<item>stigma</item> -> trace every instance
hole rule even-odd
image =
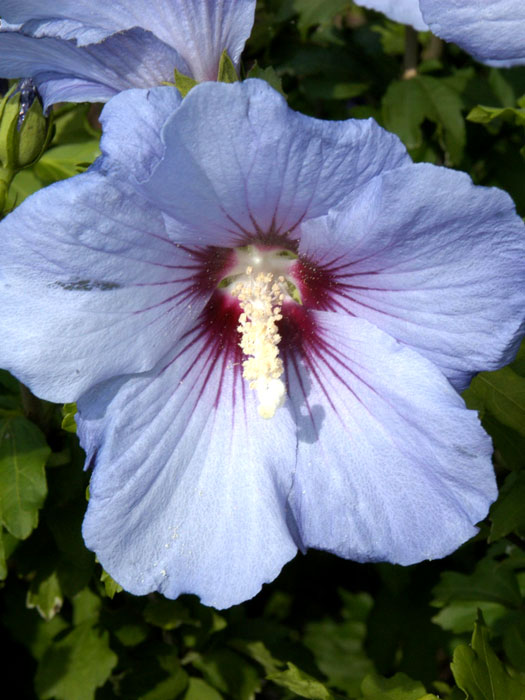
[[[270,272],[261,272],[254,274],[253,266],[248,266],[242,276],[231,289],[231,293],[238,298],[242,311],[239,317],[238,330],[241,336],[240,346],[246,358],[243,362],[243,376],[249,383],[250,388],[255,391],[259,402],[258,411],[261,417],[269,419],[274,416],[278,408],[282,406],[286,397],[286,387],[281,378],[284,370],[282,360],[279,356],[279,344],[281,337],[276,323],[282,319],[281,309],[285,296],[285,279],[282,275],[277,276]]]

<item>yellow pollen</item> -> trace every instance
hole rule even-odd
[[[247,266],[246,271],[247,278],[237,283],[232,290],[233,295],[238,298],[242,309],[239,319],[238,329],[241,335],[240,346],[247,359],[243,361],[243,376],[250,382],[249,387],[256,391],[259,402],[258,411],[263,418],[272,418],[279,407],[283,405],[286,394],[286,387],[280,378],[283,373],[283,364],[279,354],[278,345],[281,339],[277,327],[277,322],[282,319],[281,311],[284,298],[282,289],[285,279],[281,275],[275,282],[273,273],[260,273],[254,278],[252,266]]]

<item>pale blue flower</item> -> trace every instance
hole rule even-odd
[[[431,30],[438,36],[448,41],[456,43],[475,58],[490,65],[506,67],[525,64],[525,0],[420,0],[422,13]]]
[[[423,19],[419,5],[419,0],[354,0],[355,4],[381,12],[394,21],[411,26],[420,31],[427,31],[428,27]]]
[[[525,229],[507,193],[474,186],[467,175],[428,164],[413,164],[398,138],[369,121],[326,122],[296,114],[266,83],[254,80],[230,85],[209,82],[195,87],[183,101],[173,87],[124,91],[103,109],[102,157],[90,171],[34,194],[0,224],[0,362],[40,396],[55,402],[78,401],[79,436],[93,471],[83,537],[109,573],[127,590],[140,595],[157,589],[170,598],[189,591],[211,606],[226,607],[255,595],[299,549],[320,548],[357,561],[388,561],[407,564],[448,554],[473,535],[496,495],[490,440],[457,392],[480,369],[494,369],[511,360],[522,335],[525,300]]]
[[[198,81],[216,80],[220,56],[225,49],[236,66],[252,27],[256,0],[45,0],[1,0],[2,30],[0,34],[0,76],[12,78],[32,77],[42,96],[46,107],[58,101],[106,101],[119,92],[132,87],[148,87],[174,81],[174,68]]]
[[[412,26],[418,30],[430,29],[433,33],[447,41],[455,43],[477,59],[490,65],[505,67],[525,64],[525,0],[356,0],[356,4],[382,12],[391,19]]]

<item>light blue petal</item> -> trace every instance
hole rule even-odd
[[[77,45],[82,46],[92,43],[98,43],[110,36],[113,31],[103,30],[89,26],[81,22],[64,19],[47,21],[39,20],[30,20],[21,24],[9,24],[3,17],[0,21],[1,31],[20,31],[24,34],[38,38],[45,37],[52,37],[60,39],[74,41]]]
[[[53,36],[65,39],[75,39],[82,45],[99,42],[116,32],[134,27],[146,27],[141,20],[141,6],[151,6],[154,2],[147,3],[134,0],[114,0],[108,3],[101,0],[55,0],[51,3],[38,0],[2,0],[2,19],[10,23],[23,25],[25,31],[30,31],[36,36]]]
[[[111,36],[100,44],[83,47],[76,46],[75,42],[51,38],[36,38],[13,32],[0,32],[0,75],[7,77],[32,77],[37,85],[46,107],[58,101],[106,101],[120,91],[133,87],[147,87],[173,80],[174,68],[188,72],[186,64],[175,51],[150,33],[139,28]]]
[[[46,188],[29,198],[0,224],[0,338],[0,366],[13,372],[38,395],[55,402],[73,401],[95,383],[117,375],[151,370],[200,311],[210,294],[192,276],[190,255],[167,238],[162,217],[132,192],[118,189],[106,178],[91,172]]]
[[[103,127],[100,147],[103,155],[101,167],[105,170],[115,171],[119,177],[135,182],[142,177],[147,176],[164,155],[165,147],[161,137],[161,131],[165,122],[180,106],[182,99],[178,90],[170,86],[162,86],[147,90],[133,89],[118,93],[103,109],[99,119]]]
[[[30,31],[36,36],[56,36],[66,39],[75,39],[82,45],[98,42],[115,32],[136,27],[141,27],[152,32],[163,41],[174,48],[186,61],[194,78],[199,81],[216,80],[220,55],[225,49],[236,65],[252,27],[256,0],[111,0],[56,0],[52,3],[44,3],[39,0],[5,0],[2,5],[2,15],[10,23],[24,23],[24,31]]]
[[[141,183],[140,192],[191,230],[193,238],[201,243],[227,245],[243,243],[251,236],[276,238],[287,233],[297,238],[297,227],[303,219],[320,215],[354,195],[356,189],[380,172],[411,162],[398,138],[381,129],[373,120],[349,120],[345,122],[329,122],[306,117],[289,109],[283,97],[263,81],[249,80],[237,84],[207,83],[195,87],[166,122],[161,136],[167,147],[164,156],[152,173],[149,160],[146,167],[123,158],[122,165],[133,170]],[[131,115],[129,133],[137,128]],[[127,132],[120,137],[122,142],[130,137]],[[118,151],[114,149],[113,159],[119,158]]]
[[[321,309],[346,312],[368,320],[396,338],[410,345],[434,362],[459,389],[465,388],[476,371],[496,369],[510,361],[522,336],[525,301],[525,228],[509,196],[500,190],[474,186],[466,174],[427,164],[420,164],[383,174],[360,191],[355,205],[342,212],[303,225],[300,252],[324,269],[326,293],[322,300],[313,283],[311,295]]]
[[[355,0],[355,4],[381,12],[391,19],[397,22],[412,26],[419,31],[427,31],[428,27],[421,14],[419,4],[419,0]]]
[[[365,321],[327,312],[312,312],[313,334],[304,337],[303,360],[287,361],[290,394],[300,428],[297,467],[289,500],[304,546],[327,550],[356,561],[387,561],[405,565],[445,556],[477,532],[475,524],[486,516],[490,503],[498,496],[491,460],[491,444],[474,411],[467,411],[462,400],[439,371],[430,362]]]
[[[491,65],[508,66],[525,64],[525,2],[518,0],[420,0],[421,10],[426,21],[435,34],[446,40],[457,44],[477,59]]]
[[[269,422],[258,416],[254,392],[249,390],[240,375],[236,332],[224,333],[223,327],[208,335],[208,323],[183,338],[153,373],[96,388],[79,401],[79,436],[94,467],[90,488],[90,499],[83,530],[85,540],[109,574],[128,591],[140,595],[156,590],[173,599],[182,593],[198,594],[204,604],[224,609],[254,596],[265,582],[273,581],[285,563],[295,555],[296,546],[287,524],[286,496],[291,488],[296,444],[294,425],[289,412],[282,410]]]
[[[217,79],[220,56],[225,49],[235,65],[238,65],[241,53],[252,29],[256,2],[252,0],[172,0],[168,3],[162,0],[155,0],[156,12],[147,11],[147,24],[143,25],[150,29],[166,42],[173,46],[183,57],[191,68],[191,75],[198,81],[213,80]]]

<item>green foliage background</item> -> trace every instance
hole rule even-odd
[[[478,376],[464,396],[470,407],[478,410],[495,446],[494,460],[501,492],[478,536],[447,559],[405,568],[388,565],[357,565],[317,551],[298,557],[253,600],[226,611],[214,612],[189,595],[172,602],[154,594],[140,599],[125,593],[107,576],[84,546],[80,534],[89,476],[82,471],[83,456],[75,435],[74,406],[56,407],[37,400],[5,372],[0,372],[0,599],[3,637],[2,680],[8,697],[68,700],[221,700],[286,700],[290,698],[373,700],[525,700],[525,348],[508,367]],[[499,71],[476,63],[453,45],[446,45],[427,34],[415,35],[380,15],[357,8],[346,0],[263,0],[258,4],[255,28],[244,55],[243,75],[265,78],[286,95],[291,108],[325,119],[372,118],[401,137],[414,158],[465,170],[478,184],[499,186],[511,194],[522,217],[525,213],[525,67]],[[62,105],[53,112],[54,133],[39,161],[16,174],[8,192],[6,212],[36,189],[84,170],[98,155],[97,105]],[[418,39],[417,75],[404,80],[405,50]],[[232,79],[225,63],[223,79]]]

